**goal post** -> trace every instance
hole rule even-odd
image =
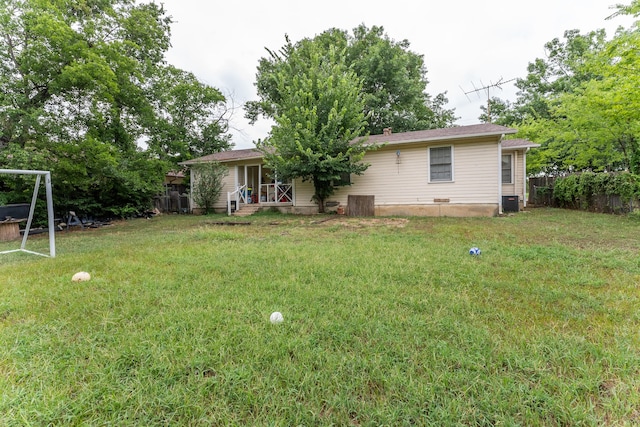
[[[21,245],[19,249],[4,251],[0,252],[2,254],[20,251],[42,256],[55,257],[55,230],[51,180],[51,175],[50,171],[0,169],[0,174],[27,175],[36,175],[36,180],[34,188],[28,217],[23,236]],[[48,220],[49,250],[49,255],[32,251],[26,249],[26,244],[31,227],[37,199],[42,177],[44,177]]]

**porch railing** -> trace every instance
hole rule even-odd
[[[260,202],[275,203],[291,203],[293,199],[292,196],[292,184],[272,183],[274,184],[262,184],[261,198],[266,194],[266,200],[261,199]]]
[[[228,215],[231,215],[232,201],[233,199],[235,202],[235,210],[239,209],[239,205],[241,201],[246,204],[247,202],[247,184],[238,187],[235,191],[227,193],[227,209]]]
[[[264,203],[293,203],[293,188],[292,184],[275,183],[273,184],[262,184],[261,189],[259,202]],[[236,190],[232,192],[227,192],[227,211],[230,216],[232,212],[232,202],[235,201],[235,208],[236,210],[240,208],[240,203],[246,204],[250,203],[247,185],[246,184],[236,188]],[[254,199],[254,203],[259,195],[255,195],[256,199]]]

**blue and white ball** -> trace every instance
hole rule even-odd
[[[481,250],[477,247],[473,247],[469,249],[469,254],[473,256],[479,256],[481,254]]]

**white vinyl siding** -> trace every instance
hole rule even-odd
[[[225,209],[226,211],[227,205],[227,192],[231,192],[235,191],[235,179],[236,181],[235,172],[235,166],[231,166],[229,172],[223,179],[223,186],[220,195],[219,199],[214,203],[213,208],[220,210]]]
[[[442,147],[429,147],[429,182],[449,182],[453,181],[453,146],[446,146]]]
[[[315,192],[314,188],[313,183],[308,181],[304,182],[300,179],[295,179],[293,185],[294,185],[295,193],[294,191],[295,196],[294,205],[298,207],[313,207],[318,205],[313,201],[313,196]],[[333,198],[328,199],[333,201]]]
[[[351,174],[351,185],[339,187],[327,201],[337,201],[346,207],[348,195],[374,195],[376,206],[425,206],[443,203],[454,205],[497,204],[499,197],[498,184],[501,180],[501,172],[496,163],[499,156],[498,145],[495,138],[479,138],[473,141],[451,141],[447,146],[419,142],[408,144],[389,145],[378,150],[367,153],[362,161],[371,165],[362,175]],[[451,181],[431,182],[430,155],[431,148],[449,148],[451,155]],[[514,184],[506,184],[502,186],[502,195],[522,194],[523,166],[521,152],[510,151],[512,158],[512,169]],[[296,179],[294,183],[295,205],[299,207],[312,207],[317,206],[312,199],[314,191],[312,183]],[[235,165],[249,162],[228,162],[230,173],[225,179],[225,187],[216,208],[226,206],[226,193],[235,189]],[[252,159],[251,164],[257,163]]]
[[[508,153],[512,158],[512,183],[503,183],[502,190],[503,195],[519,195],[520,201],[524,200],[524,183],[526,179],[524,167],[524,158],[525,154],[524,150],[509,150]]]
[[[418,144],[399,146],[391,146],[367,153],[363,161],[372,165],[361,175],[351,175],[352,185],[339,188],[329,199],[347,205],[347,195],[375,195],[375,205],[420,205],[437,203],[434,199],[449,199],[450,204],[463,203],[479,204],[486,203],[497,203],[499,171],[496,165],[498,154],[498,147],[495,141],[487,140],[453,145],[454,157],[452,174],[456,182],[440,182],[436,185],[429,184],[429,147],[425,144]],[[301,188],[296,186],[297,203],[307,203],[307,197],[299,197]]]

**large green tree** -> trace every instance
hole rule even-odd
[[[215,91],[200,85],[187,74],[165,66],[164,55],[169,46],[171,19],[158,3],[142,3],[134,0],[0,0],[0,167],[12,169],[37,168],[53,171],[55,205],[59,210],[73,209],[97,215],[126,215],[147,207],[152,197],[160,189],[164,173],[172,163],[212,148],[213,133],[226,131],[224,125],[216,128],[199,114],[190,121],[176,117],[178,112],[190,111],[184,104],[179,105],[178,89],[156,100],[154,93],[163,79],[176,78],[188,83],[190,93],[199,93],[202,88],[206,97]],[[13,181],[0,182],[0,188],[13,194],[11,197],[22,198]],[[177,147],[169,147],[168,139],[179,136],[181,130],[198,127],[200,134],[184,131]],[[207,99],[208,105],[225,102],[218,93]],[[150,150],[141,150],[140,142],[150,142]]]
[[[365,152],[376,147],[366,145],[362,137],[366,125],[361,83],[353,71],[345,63],[344,50],[334,47],[324,50],[311,40],[303,40],[294,46],[289,44],[286,48],[286,55],[276,63],[272,63],[271,77],[274,89],[273,96],[277,101],[270,105],[275,123],[268,139],[257,143],[265,156],[266,163],[277,173],[280,180],[299,178],[314,183],[314,198],[318,204],[320,212],[324,212],[324,202],[335,190],[337,186],[346,185],[345,175],[362,174],[369,166],[362,162]]]
[[[444,108],[448,101],[444,93],[431,97],[426,91],[428,83],[427,72],[423,55],[410,51],[410,42],[405,39],[397,42],[387,37],[382,26],[375,26],[371,28],[361,25],[353,30],[353,37],[348,37],[347,62],[363,82],[365,112],[368,116],[368,124],[367,133],[380,135],[385,127],[392,127],[396,132],[447,127],[452,125],[456,118],[453,111]]]
[[[597,76],[593,70],[587,70],[584,65],[590,55],[600,51],[605,47],[606,37],[604,30],[592,31],[581,35],[579,30],[569,30],[564,33],[563,39],[555,38],[544,45],[546,58],[538,58],[528,64],[526,77],[516,79],[515,85],[518,89],[517,98],[513,103],[494,97],[489,100],[492,122],[505,125],[516,125],[528,119],[542,119],[551,117],[551,110],[557,103],[557,97],[562,94],[574,92],[583,82],[588,81]],[[483,106],[480,121],[489,122],[488,108]]]
[[[640,69],[637,53],[640,49],[640,31],[637,20],[629,29],[620,28],[612,39],[607,40],[603,29],[581,34],[575,30],[565,32],[565,40],[554,39],[546,45],[547,59],[537,59],[529,65],[527,78],[517,80],[517,85],[520,90],[516,102],[511,103],[496,99],[492,99],[492,112],[498,112],[497,122],[519,128],[519,134],[541,144],[541,148],[534,151],[528,159],[529,172],[551,172],[585,170],[595,171],[629,169],[637,173],[640,169],[640,131],[640,93],[637,89],[640,85],[638,78]],[[639,16],[640,2],[636,0],[629,6],[618,5],[618,14],[629,14]]]
[[[150,150],[162,159],[175,163],[229,149],[232,145],[228,122],[228,111],[225,97],[218,89],[203,84],[191,73],[169,65],[160,68],[152,80],[150,99],[155,111],[148,143]]]
[[[541,141],[545,149],[531,159],[543,166],[564,170],[579,170],[590,169],[595,171],[628,169],[634,173],[640,173],[640,78],[640,32],[637,21],[632,28],[620,31],[603,49],[585,59],[583,68],[597,77],[583,82],[575,89],[557,96],[548,118],[525,121],[521,127],[523,132]]]
[[[362,82],[362,95],[367,122],[365,132],[372,134],[380,134],[385,127],[391,127],[396,132],[446,127],[452,125],[456,118],[453,111],[445,108],[448,101],[444,93],[431,97],[426,91],[427,86],[426,69],[423,56],[411,51],[409,41],[405,40],[398,42],[391,39],[385,33],[383,27],[375,26],[371,28],[361,25],[353,30],[353,36],[344,30],[330,29],[303,43],[315,43],[320,54],[327,55],[331,49],[343,50],[346,64]],[[285,46],[278,51],[268,50],[268,56],[260,60],[255,84],[260,100],[246,103],[246,117],[255,123],[261,115],[272,119],[276,113],[279,102],[279,93],[273,77],[281,62],[286,60],[295,47],[287,38]]]
[[[522,119],[531,118],[549,118],[557,96],[575,91],[581,84],[598,77],[597,70],[590,69],[584,65],[594,53],[599,52],[605,47],[606,33],[601,29],[582,34],[577,30],[569,30],[564,32],[564,41],[556,37],[545,45],[546,59],[538,58],[527,66],[528,75],[523,79],[517,79],[516,86],[519,90],[517,101],[514,106]]]
[[[522,121],[520,113],[511,102],[507,100],[504,100],[498,97],[491,97],[488,101],[488,106],[481,105],[480,108],[482,112],[478,119],[484,123],[492,123],[505,126],[511,126]]]
[[[141,85],[160,61],[169,45],[169,19],[164,14],[164,10],[156,4],[137,4],[132,0],[80,1],[73,0],[0,0],[0,53],[3,121],[1,144],[14,143],[24,147],[27,143],[46,142],[54,138],[93,132],[98,136],[107,137],[120,149],[132,148],[132,117],[141,114],[146,105]],[[96,117],[102,126],[98,126],[90,121]]]

